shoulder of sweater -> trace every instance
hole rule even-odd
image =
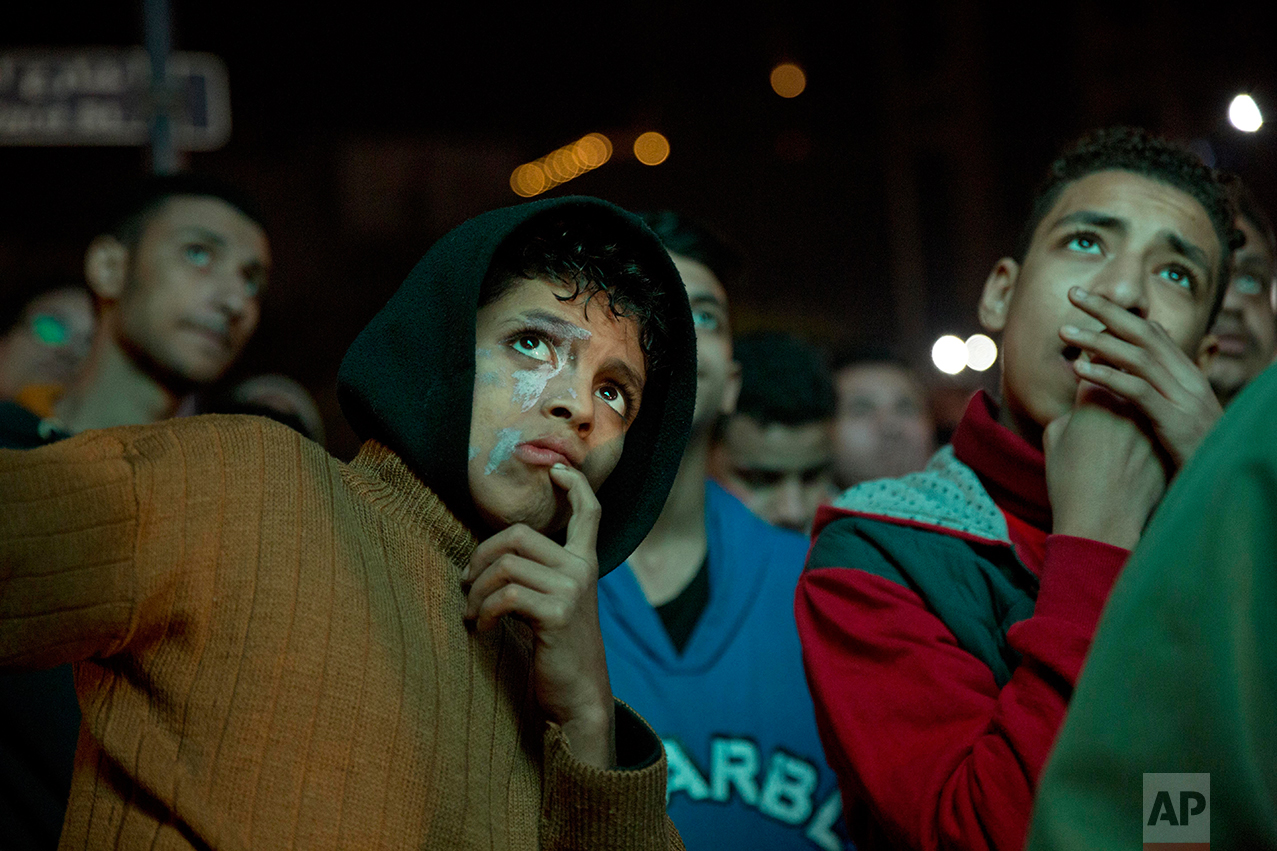
[[[252,439],[265,444],[308,444],[323,453],[322,448],[286,425],[262,416],[235,414],[204,414],[195,416],[174,418],[150,424],[119,427],[84,433],[115,437],[125,444],[136,443],[147,440],[168,439],[185,445],[222,439]]]
[[[135,462],[162,464],[179,458],[185,463],[197,461],[214,464],[284,453],[326,461],[334,465],[340,463],[321,447],[287,426],[261,416],[211,414],[165,420],[155,423],[86,431],[48,447],[69,460],[77,457],[84,460],[114,456]]]

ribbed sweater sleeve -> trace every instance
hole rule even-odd
[[[664,801],[666,789],[666,770],[659,740],[649,726],[624,703],[616,704],[618,752],[653,749],[649,763],[629,770],[603,771],[580,762],[571,754],[566,738],[556,724],[548,723],[544,741],[545,755],[545,794],[543,801],[541,848],[546,849],[615,849],[619,851],[668,850],[683,849],[683,843],[663,807],[652,808],[652,800]]]
[[[382,848],[516,849],[559,848],[677,849],[681,846],[664,813],[665,761],[654,734],[618,705],[618,752],[652,754],[630,770],[599,772],[574,759],[559,729],[547,723],[531,689],[531,642],[523,623],[478,633],[465,628],[461,569],[476,545],[474,536],[395,454],[371,441],[351,465],[342,465],[286,427],[252,417],[198,417],[152,426],[88,433],[39,450],[0,453],[0,665],[36,667],[76,660],[76,688],[84,715],[61,847],[115,849]]]
[[[42,668],[114,652],[125,640],[136,613],[137,578],[133,572],[139,513],[133,491],[133,469],[118,438],[99,434],[70,442],[68,446],[22,451],[0,450],[0,608],[0,666]]]

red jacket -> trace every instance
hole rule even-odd
[[[797,590],[796,615],[821,736],[829,761],[839,776],[849,829],[860,848],[1021,849],[1024,844],[1037,779],[1062,719],[1107,594],[1129,552],[1093,540],[1048,534],[1050,518],[1041,452],[996,423],[993,401],[979,393],[971,402],[950,446],[941,449],[923,473],[857,486],[818,516],[813,546]]]

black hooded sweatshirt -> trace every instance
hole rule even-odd
[[[471,411],[475,376],[475,327],[480,287],[500,245],[517,229],[538,217],[586,216],[615,230],[617,240],[629,240],[637,249],[646,275],[659,287],[670,345],[647,375],[640,412],[627,433],[622,458],[597,494],[603,509],[597,548],[600,576],[623,562],[646,536],[660,513],[676,474],[689,431],[695,399],[695,338],[685,290],[671,259],[657,238],[638,217],[600,199],[576,196],[533,202],[485,213],[462,224],[435,243],[388,302],[353,342],[342,363],[338,380],[339,399],[346,417],[361,438],[378,440],[399,455],[463,522],[478,530],[467,474]]]

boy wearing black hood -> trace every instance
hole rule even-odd
[[[659,242],[636,218],[602,201],[569,197],[496,211],[467,222],[439,241],[349,349],[338,380],[343,409],[367,443],[348,466],[285,427],[254,417],[207,417],[85,434],[45,449],[0,456],[0,664],[35,667],[73,660],[84,715],[63,844],[94,847],[681,848],[664,812],[665,768],[659,742],[643,722],[611,697],[599,634],[595,583],[644,537],[664,501],[685,441],[695,392],[694,341],[684,288]]]

